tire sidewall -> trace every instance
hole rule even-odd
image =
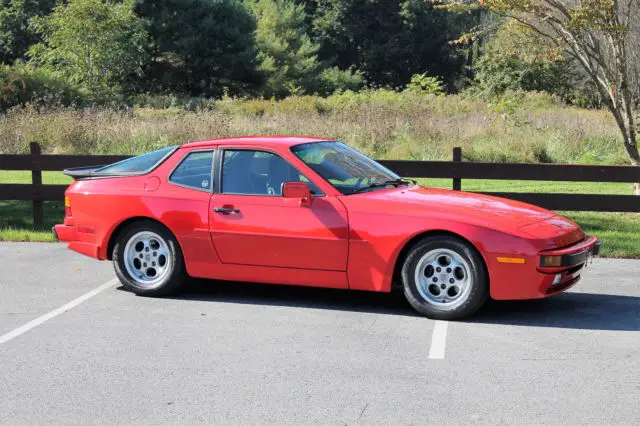
[[[476,312],[485,302],[488,298],[488,278],[484,261],[477,251],[466,243],[456,238],[448,236],[438,236],[436,237],[427,237],[415,245],[408,254],[404,262],[402,270],[402,278],[405,296],[411,305],[419,312],[428,317],[436,319],[461,319],[469,316]],[[437,249],[447,249],[455,252],[464,258],[469,264],[471,268],[470,272],[472,285],[464,302],[458,305],[450,307],[433,305],[423,298],[418,290],[415,278],[415,272],[421,258],[428,252]]]
[[[177,241],[170,231],[163,226],[154,222],[148,221],[143,221],[130,224],[119,233],[114,246],[112,258],[116,274],[126,289],[131,291],[139,295],[150,296],[157,296],[166,295],[176,290],[184,280],[185,276],[184,268],[184,264],[181,251]],[[171,255],[169,264],[170,270],[158,285],[152,288],[146,288],[139,285],[130,275],[125,265],[124,250],[127,243],[134,235],[146,231],[152,232],[157,234],[166,241],[169,250]]]

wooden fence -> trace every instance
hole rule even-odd
[[[461,190],[462,179],[521,180],[546,181],[593,182],[640,182],[640,167],[626,166],[503,163],[463,162],[461,148],[453,148],[453,161],[420,161],[386,160],[379,162],[403,177],[422,178],[452,178],[452,189]],[[26,170],[32,173],[32,184],[0,184],[0,200],[25,200],[33,202],[34,227],[40,227],[44,224],[43,201],[63,201],[66,185],[42,185],[42,171],[60,171],[66,168],[108,164],[128,158],[127,156],[102,155],[41,155],[40,144],[33,142],[30,146],[30,154],[22,155],[0,155],[0,170]],[[523,201],[553,210],[626,212],[640,212],[640,196],[631,195],[631,186],[629,195],[578,194],[568,193],[525,193],[503,192],[487,194]]]

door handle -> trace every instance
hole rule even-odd
[[[241,212],[240,211],[239,209],[231,208],[220,207],[216,207],[215,209],[214,207],[214,212],[223,214],[236,213],[236,214]]]

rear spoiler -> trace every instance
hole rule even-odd
[[[141,175],[147,173],[147,171],[137,172],[98,172],[96,171],[108,165],[100,165],[98,166],[89,166],[72,168],[64,169],[63,172],[66,175],[71,177],[75,180],[82,180],[95,178],[118,177],[134,176]]]
[[[76,180],[84,178],[88,178],[95,177],[96,175],[95,171],[100,168],[105,166],[87,166],[83,167],[80,167],[64,169],[63,172],[64,174],[73,178]]]

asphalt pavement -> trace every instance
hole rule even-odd
[[[96,261],[68,251],[63,244],[0,243],[0,425],[55,424],[296,424],[345,425],[368,424],[393,425],[426,424],[637,424],[640,420],[640,261],[596,259],[583,280],[571,291],[543,301],[491,302],[469,321],[438,323],[416,315],[400,295],[193,280],[180,296],[163,299],[138,297],[123,290],[115,281],[111,263]],[[434,344],[441,344],[442,360],[432,356]]]

